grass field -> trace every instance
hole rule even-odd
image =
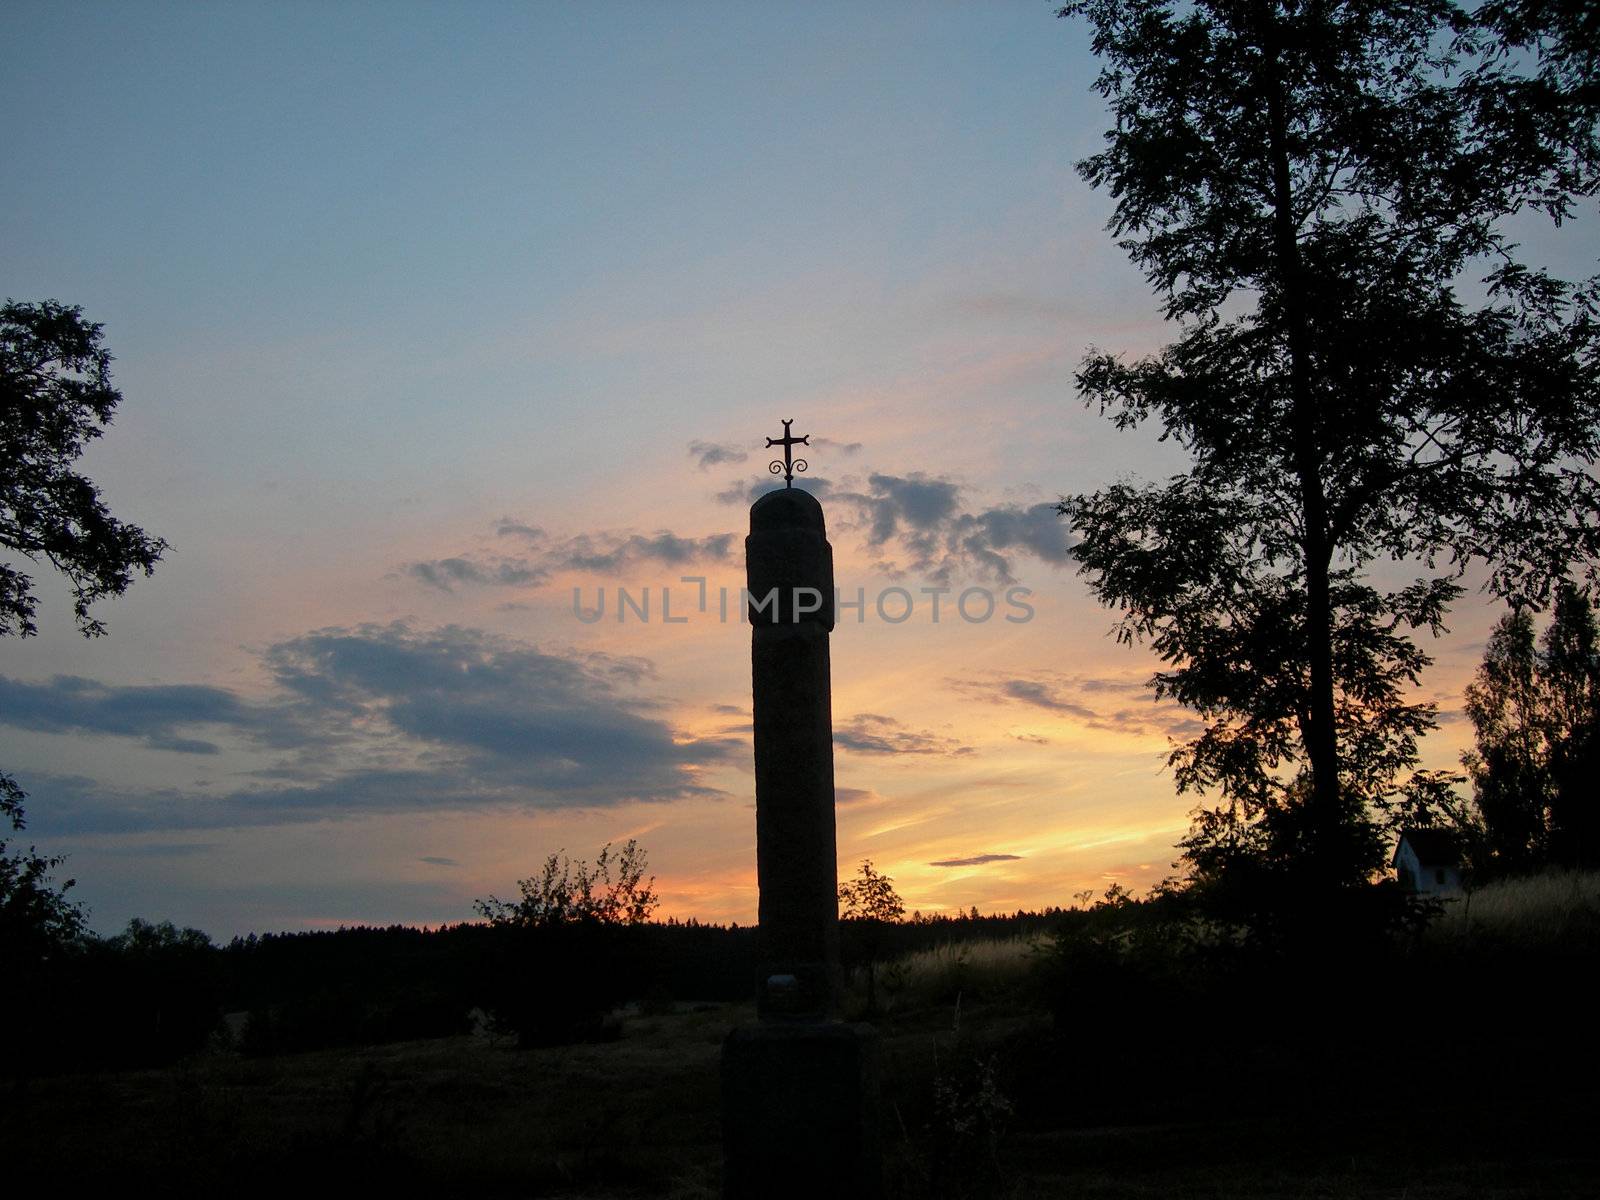
[[[1592,940],[1600,925],[1600,872],[1552,871],[1535,876],[1502,880],[1465,893],[1446,902],[1441,917],[1430,926],[1429,936],[1438,941],[1462,941],[1488,938],[1535,947],[1576,940]]]
[[[160,1071],[43,1079],[13,1088],[7,1169],[57,1194],[119,1192],[144,1181],[167,1195],[252,1195],[327,1188],[370,1194],[494,1197],[716,1197],[720,1168],[717,1068],[720,1041],[733,1024],[753,1018],[746,1007],[710,1007],[630,1020],[617,1043],[520,1052],[482,1035],[252,1060],[223,1052]],[[1072,1060],[1058,1044],[1034,1057],[1051,1035],[1039,1018],[1013,1006],[964,1003],[881,1020],[887,1194],[891,1197],[1371,1197],[1593,1197],[1600,1183],[1589,1113],[1541,1111],[1515,1096],[1438,1115],[1379,1106],[1370,1116],[1320,1110],[1310,1096],[1288,1096],[1276,1111],[1241,1119],[1102,1127],[1054,1120],[1017,1087],[1024,1074]]]
[[[1298,1007],[1288,1014],[1204,1006],[1206,991],[1177,996],[1173,976],[1141,992],[1115,975],[1064,1018],[1039,996],[1036,972],[1050,945],[1023,938],[936,947],[878,967],[880,1114],[887,1200],[972,1197],[1198,1198],[1283,1197],[1501,1200],[1600,1196],[1600,1110],[1588,973],[1600,944],[1600,876],[1590,873],[1497,884],[1450,903],[1428,932],[1401,954],[1410,974],[1341,973],[1333,996],[1267,988],[1265,974],[1227,997],[1274,995]],[[256,1196],[332,1189],[362,1195],[494,1197],[673,1197],[704,1200],[720,1195],[719,1047],[730,1028],[755,1018],[749,1005],[681,1005],[661,1015],[625,1015],[618,1041],[523,1051],[487,1034],[251,1059],[221,1048],[165,1069],[9,1080],[4,1167],[8,1194],[113,1194],[144,1186],[167,1196]],[[855,974],[846,1010],[861,1015],[865,975]]]

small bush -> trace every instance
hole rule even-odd
[[[514,1035],[520,1048],[612,1040],[620,1035],[620,1024],[612,1014],[623,1004],[656,990],[640,969],[643,958],[635,930],[622,925],[570,924],[533,928],[506,926],[495,928],[495,952],[488,967],[483,1002],[496,1032]]]

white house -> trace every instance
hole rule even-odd
[[[1394,851],[1391,864],[1402,887],[1419,895],[1448,895],[1461,892],[1462,884],[1459,841],[1450,830],[1418,828],[1402,831]]]

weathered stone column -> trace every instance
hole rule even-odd
[[[733,1029],[724,1045],[722,1067],[725,1155],[724,1193],[729,1200],[805,1197],[868,1200],[881,1194],[872,1029],[837,1022],[840,982],[829,641],[835,615],[832,557],[821,506],[808,492],[788,488],[762,496],[752,507],[746,549],[751,621],[760,962],[757,990],[760,1023]]]
[[[829,636],[834,624],[834,578],[822,507],[810,493],[790,488],[766,494],[752,506],[746,552],[750,604],[761,972],[758,1000],[761,1016],[827,1018],[837,1011],[839,955]]]

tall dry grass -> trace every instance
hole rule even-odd
[[[947,943],[877,965],[877,997],[880,1008],[887,1012],[951,1003],[959,996],[967,999],[990,998],[1015,994],[1026,986],[1040,942],[1038,937],[1019,936],[1000,939]],[[866,967],[854,971],[849,982],[850,999],[864,1004],[866,993]]]
[[[1551,870],[1537,875],[1495,881],[1445,901],[1443,914],[1429,926],[1429,936],[1440,941],[1462,943],[1487,938],[1498,942],[1532,947],[1549,946],[1578,939],[1594,939],[1600,932],[1600,871]]]

